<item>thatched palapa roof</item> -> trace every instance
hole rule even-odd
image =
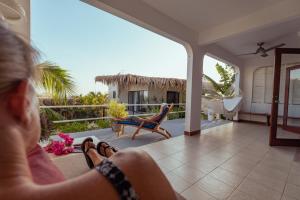
[[[118,75],[97,76],[95,79],[96,82],[101,82],[107,85],[115,84],[121,87],[127,87],[133,85],[146,85],[163,89],[166,88],[175,88],[181,90],[185,90],[186,86],[186,79],[170,78],[152,77],[144,76],[129,74],[116,74]]]

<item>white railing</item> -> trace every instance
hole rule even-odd
[[[104,104],[102,105],[66,105],[44,106],[40,106],[40,108],[90,108],[97,107],[108,108],[108,104]],[[123,104],[127,107],[134,106],[160,106],[163,104]],[[175,106],[185,106],[185,103],[179,103],[177,104],[173,104]],[[170,105],[171,105],[171,104],[167,104]]]
[[[49,106],[40,106],[40,109],[44,109],[49,108],[53,109],[66,108],[99,108],[108,109],[108,105],[106,104],[102,105],[67,105]],[[109,116],[105,116],[105,117],[84,118],[80,119],[60,120],[51,121],[55,124],[64,123],[77,122],[88,121],[103,120],[107,119],[111,119],[113,118]],[[161,106],[161,104],[123,104],[127,107],[136,106]],[[144,116],[149,116],[157,114],[158,113],[141,113],[137,114],[128,115],[129,117],[131,116],[135,116],[139,117]],[[175,111],[168,113],[170,114],[181,113],[185,113],[185,111]],[[183,103],[180,103],[176,104],[172,104],[175,106],[185,106],[185,104]]]
[[[88,118],[78,119],[66,120],[62,120],[52,121],[54,124],[63,123],[77,122],[84,121],[90,121],[99,120],[112,119],[112,117],[99,117],[95,118]],[[129,117],[134,116],[138,117],[141,116],[149,116],[157,114],[158,113],[145,113],[147,114],[142,114],[128,115]],[[185,113],[185,111],[179,111],[175,112],[170,112],[169,114],[181,113]]]

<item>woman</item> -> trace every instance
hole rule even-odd
[[[40,135],[40,126],[38,106],[38,102],[34,90],[33,83],[36,78],[36,71],[34,67],[34,59],[36,55],[35,51],[27,44],[13,33],[5,28],[0,23],[0,126],[1,130],[0,137],[0,199],[25,200],[30,200],[41,199],[45,200],[62,199],[66,200],[87,199],[129,199],[131,198],[123,198],[125,193],[121,194],[122,188],[117,188],[111,173],[111,169],[122,175],[121,179],[127,183],[125,192],[130,190],[133,195],[131,199],[171,199],[176,199],[174,192],[165,177],[152,159],[144,152],[133,150],[122,151],[108,156],[110,158],[97,157],[94,169],[83,175],[76,178],[64,181],[61,176],[48,182],[52,184],[40,184],[36,176],[50,173],[49,166],[52,171],[56,169],[49,159],[37,145]],[[34,152],[42,156],[48,164],[43,168],[35,168],[38,172],[34,171],[30,164],[34,158],[30,159],[27,157]],[[83,147],[88,157],[92,158],[97,151],[92,147],[92,143],[86,142]]]

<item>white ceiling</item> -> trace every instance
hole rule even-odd
[[[198,32],[202,32],[206,29],[214,27],[251,14],[257,11],[273,4],[282,1],[280,0],[141,0],[150,6],[170,17],[175,20]]]
[[[208,37],[207,44],[214,44],[221,47],[234,55],[253,52],[256,52],[258,42],[265,42],[265,49],[281,43],[286,43],[286,47],[300,48],[300,37],[297,35],[300,30],[300,16],[292,18],[287,18],[283,17],[276,20],[274,14],[282,12],[287,12],[288,9],[293,8],[294,4],[288,4],[297,1],[291,0],[142,0],[144,3],[185,26],[197,32],[201,36]],[[239,56],[240,59],[254,58],[258,55],[252,56]],[[200,38],[205,42],[206,39]],[[203,41],[198,40],[199,44]],[[277,10],[273,10],[275,6]],[[272,54],[272,51],[267,54]],[[238,28],[243,27],[242,30]],[[209,38],[211,35],[212,39]]]
[[[296,48],[300,48],[300,36],[298,36],[298,32],[300,32],[300,18],[299,18],[286,22],[263,28],[264,29],[257,30],[250,32],[244,33],[228,38],[222,40],[217,42],[216,44],[226,49],[230,52],[235,55],[240,54],[254,52],[257,48],[256,42],[265,42],[265,46],[266,48],[282,43],[287,45],[283,47]],[[244,59],[251,56],[243,56]]]
[[[149,29],[164,35],[176,41],[185,42],[197,42],[198,45],[206,47],[212,51],[216,51],[217,47],[221,47],[223,54],[228,54],[228,59],[234,57],[238,60],[249,58],[247,57],[235,57],[234,55],[253,52],[257,49],[257,42],[265,42],[265,49],[282,42],[286,43],[286,47],[300,48],[299,36],[296,35],[300,30],[300,0],[121,0],[82,0],[107,11],[122,17]]]

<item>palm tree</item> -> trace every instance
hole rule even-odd
[[[61,68],[61,67],[54,64],[50,62],[46,61],[37,65],[39,72],[40,78],[37,82],[37,86],[43,90],[49,95],[50,95],[55,103],[67,103],[67,96],[75,94],[75,85],[73,79],[67,70]],[[63,116],[52,109],[48,108],[44,108],[40,110],[40,115],[42,132],[41,139],[47,139],[51,133],[52,127],[53,125],[52,120],[59,120],[63,119]]]
[[[59,66],[47,61],[37,65],[37,67],[40,73],[40,79],[38,82],[38,86],[43,89],[46,93],[52,97],[55,103],[59,103],[66,102],[68,96],[71,95],[75,94],[75,85],[73,79],[67,70],[64,69]]]
[[[234,90],[233,90],[232,86],[235,81],[235,75],[234,68],[231,66],[227,65],[224,67],[221,65],[217,63],[216,66],[215,65],[217,71],[221,78],[220,83],[217,82],[210,77],[204,74],[203,75],[204,79],[205,79],[211,83],[215,91],[207,91],[207,94],[214,96],[219,95],[220,97],[231,96],[234,94]]]

